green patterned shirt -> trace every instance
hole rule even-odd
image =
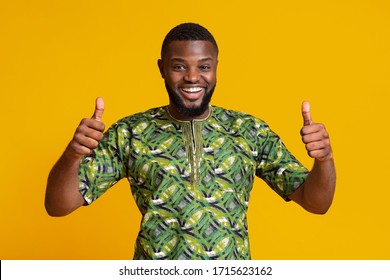
[[[205,120],[180,121],[173,119],[167,112],[166,107],[156,108],[124,118],[116,123],[107,130],[104,138],[91,156],[82,158],[79,171],[80,191],[88,203],[92,203],[119,180],[125,177],[129,180],[133,196],[143,216],[139,234],[136,241],[134,259],[250,259],[250,254],[246,216],[250,194],[255,175],[261,178],[277,193],[287,201],[290,194],[305,181],[308,171],[290,153],[283,144],[278,136],[270,130],[266,123],[247,114],[211,106],[210,114]]]

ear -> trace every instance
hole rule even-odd
[[[158,67],[161,75],[164,80],[165,78],[164,69],[164,65],[162,64],[164,64],[162,60],[163,59],[158,59]]]

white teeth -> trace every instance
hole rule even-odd
[[[183,91],[191,93],[197,92],[202,90],[202,88],[200,87],[196,87],[192,88],[182,88]]]

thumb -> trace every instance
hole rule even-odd
[[[96,100],[95,109],[94,113],[92,117],[92,119],[99,121],[101,121],[103,115],[104,109],[104,103],[103,98],[99,97]]]
[[[304,101],[302,104],[302,115],[304,123],[304,126],[311,125],[312,123],[311,115],[310,110],[310,103],[308,101]]]

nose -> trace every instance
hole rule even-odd
[[[184,79],[184,80],[188,82],[195,83],[199,81],[200,77],[198,69],[194,68],[188,68],[188,69],[185,74]]]

